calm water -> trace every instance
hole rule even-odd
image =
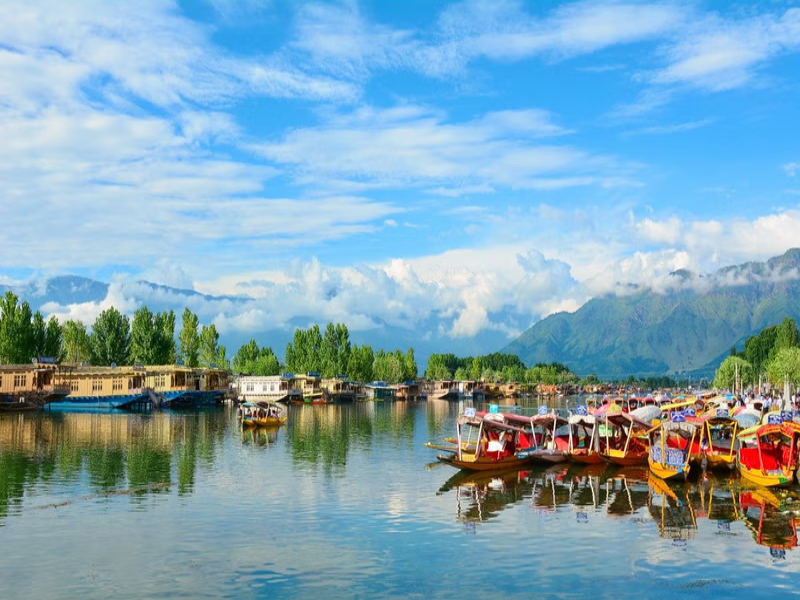
[[[800,491],[747,490],[739,480],[718,478],[664,487],[648,481],[646,470],[540,469],[467,479],[435,461],[435,452],[422,445],[453,433],[458,404],[434,402],[291,407],[289,424],[276,431],[241,432],[232,408],[204,412],[143,415],[86,413],[0,416],[0,598],[456,598],[614,597],[621,598],[767,597],[800,591],[800,551],[795,547]]]

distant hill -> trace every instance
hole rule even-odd
[[[778,324],[787,316],[800,321],[800,249],[792,249],[763,263],[750,263],[724,268],[711,275],[699,275],[683,270],[673,273],[669,292],[640,291],[627,296],[616,296],[592,299],[575,312],[554,314],[535,324],[501,351],[519,355],[526,364],[557,361],[582,375],[595,374],[603,380],[616,377],[684,374],[698,377],[711,375],[734,346],[741,350],[745,340],[765,327]]]

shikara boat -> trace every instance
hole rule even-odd
[[[649,434],[649,446],[648,463],[651,473],[663,479],[667,479],[678,476],[687,477],[690,470],[692,454],[699,448],[700,428],[698,423],[687,421],[684,416],[678,413],[674,413],[669,421],[664,421],[657,427],[653,428]]]
[[[568,454],[570,433],[565,427],[568,423],[567,419],[558,415],[554,412],[548,412],[544,406],[540,408],[540,413],[529,419],[533,429],[535,445],[529,449],[521,452],[530,456],[534,461],[552,464],[566,462]]]
[[[506,413],[478,412],[469,407],[457,420],[456,439],[448,439],[445,445],[426,443],[426,447],[445,451],[448,454],[436,456],[440,461],[460,469],[476,471],[515,468],[529,464],[532,460],[527,450],[536,446],[530,418]]]
[[[589,414],[586,406],[578,406],[574,414],[568,418],[569,432],[567,454],[569,461],[585,464],[606,464],[600,453],[601,443],[597,422],[594,416]]]
[[[272,402],[262,401],[257,403],[246,402],[241,404],[239,408],[242,426],[245,427],[271,427],[278,426],[286,422],[287,418],[284,407],[278,403]]]
[[[602,416],[597,418],[602,428],[601,435],[602,447],[600,453],[604,460],[616,465],[625,466],[643,465],[647,463],[648,451],[647,434],[652,429],[652,425],[628,413],[622,412],[621,407],[612,407]]]
[[[739,447],[737,436],[739,429],[739,422],[732,417],[728,408],[717,408],[703,419],[700,443],[700,460],[704,467],[709,469],[726,468],[731,469],[735,468],[737,452]]]
[[[739,432],[737,439],[740,445],[737,456],[737,466],[742,477],[764,486],[778,486],[792,483],[798,466],[798,447],[800,443],[800,425],[789,420],[783,420],[787,414],[773,413],[768,416],[768,423]]]

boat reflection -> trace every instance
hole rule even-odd
[[[466,524],[486,521],[496,517],[505,508],[530,496],[533,488],[530,471],[518,470],[508,470],[489,473],[460,471],[448,479],[439,490],[438,495],[444,495],[454,491],[457,508],[457,518]]]
[[[702,529],[719,536],[739,536],[744,529],[749,530],[755,543],[769,548],[773,561],[785,558],[787,550],[798,546],[797,531],[800,512],[788,508],[800,507],[800,490],[774,490],[757,486],[728,473],[708,473],[694,480],[669,482],[652,475],[646,467],[617,468],[605,465],[554,466],[546,470],[514,471],[471,474],[460,472],[446,481],[439,490],[439,496],[455,492],[458,519],[473,525],[496,518],[504,509],[528,499],[533,510],[541,517],[562,519],[571,512],[578,523],[585,524],[594,519],[627,519],[654,524],[660,537],[679,547],[694,543]]]

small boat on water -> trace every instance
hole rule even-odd
[[[442,450],[449,454],[436,456],[440,461],[461,469],[476,471],[515,468],[530,464],[531,458],[527,451],[536,444],[529,417],[497,412],[478,412],[473,408],[468,408],[457,418],[456,431],[456,438],[448,438],[445,445],[426,443],[426,447]]]
[[[574,414],[568,418],[569,432],[567,455],[569,460],[584,464],[605,464],[600,451],[601,445],[597,421],[593,415],[589,414],[586,406],[578,406]]]
[[[740,429],[738,421],[731,415],[729,408],[716,408],[713,413],[707,415],[702,422],[700,445],[700,459],[707,469],[727,468],[731,469],[735,468],[739,444],[737,440],[737,435]]]
[[[534,461],[552,464],[566,462],[570,443],[570,431],[565,427],[568,423],[567,419],[558,415],[554,412],[547,412],[547,407],[541,406],[539,414],[529,419],[534,435],[535,445],[530,448],[519,453],[520,458],[524,455],[530,456]]]
[[[737,438],[739,446],[736,463],[740,473],[743,477],[753,482],[767,487],[772,486],[786,485],[792,482],[798,467],[798,446],[800,446],[800,425],[791,421],[790,413],[770,413],[767,423],[740,432]]]
[[[699,448],[700,428],[698,423],[689,421],[680,413],[672,413],[671,420],[662,422],[659,426],[652,429],[649,434],[649,445],[648,464],[651,472],[662,479],[667,479],[677,476],[687,477],[691,467],[691,461],[693,454]]]
[[[246,402],[239,405],[239,410],[241,421],[243,427],[272,427],[281,425],[287,421],[287,416],[283,406],[275,402],[262,401],[255,403]]]
[[[605,461],[621,466],[646,465],[649,452],[647,440],[647,434],[652,429],[652,425],[629,413],[623,412],[621,407],[613,403],[602,416],[595,415],[602,428],[602,442],[601,455]]]

